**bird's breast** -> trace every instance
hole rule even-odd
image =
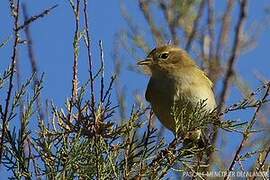
[[[171,75],[153,76],[151,77],[147,88],[146,95],[146,99],[150,102],[154,112],[164,126],[173,131],[175,127],[175,121],[172,115],[173,114],[172,109],[174,105],[179,109],[189,106],[189,108],[196,106],[198,102],[202,100],[206,100],[207,105],[206,106],[207,110],[211,110],[215,108],[216,105],[214,95],[212,91],[210,81],[207,77],[197,78],[191,74],[185,73],[187,74],[179,74],[175,75]]]

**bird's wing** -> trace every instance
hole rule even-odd
[[[200,71],[198,72],[201,73],[204,78],[205,78],[208,83],[211,89],[212,87],[213,89],[213,83],[212,82],[208,77],[206,73],[206,72],[203,71],[199,68],[196,69]]]
[[[204,77],[206,78],[211,88],[213,88],[213,82],[210,80],[205,72],[203,72]]]
[[[153,86],[153,82],[152,78],[150,78],[149,83],[148,83],[145,95],[145,99],[149,102],[151,101],[152,95],[151,97],[152,92],[151,94]]]

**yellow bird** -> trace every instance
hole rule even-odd
[[[146,59],[138,62],[138,65],[147,67],[150,71],[151,77],[148,84],[145,96],[146,100],[150,103],[155,114],[164,126],[175,133],[176,129],[176,125],[172,110],[173,106],[175,106],[179,109],[185,108],[190,109],[194,108],[200,101],[206,101],[205,110],[210,111],[216,107],[216,103],[213,91],[212,90],[212,83],[201,69],[196,64],[185,51],[175,46],[167,45],[153,49],[149,54]],[[190,113],[192,111],[186,111],[186,113]]]

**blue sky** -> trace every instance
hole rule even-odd
[[[57,105],[62,106],[64,100],[71,95],[71,86],[73,55],[72,43],[73,39],[73,29],[74,25],[72,11],[67,0],[66,1],[52,0],[41,1],[27,0],[20,0],[26,3],[29,11],[29,15],[34,15],[55,4],[59,5],[51,14],[42,19],[35,22],[31,25],[34,47],[35,56],[38,63],[39,72],[45,72],[44,87],[42,94],[44,99],[53,100]],[[91,0],[89,3],[90,29],[92,40],[94,62],[99,60],[98,41],[103,39],[106,67],[108,76],[113,74],[113,62],[112,57],[115,35],[119,30],[127,28],[125,21],[121,16],[120,7],[120,0]],[[270,31],[268,27],[259,37],[256,48],[249,51],[241,57],[236,66],[242,76],[253,89],[261,84],[256,77],[255,72],[262,74],[266,79],[270,79],[270,61],[269,57],[270,37]],[[137,90],[143,94],[148,80],[146,76],[126,70],[123,71],[122,81],[127,90],[127,96],[128,102],[132,103],[134,99],[134,91]],[[12,23],[8,1],[1,0],[0,5],[0,42],[4,41],[11,35]],[[256,1],[251,1],[249,13],[251,17],[248,22],[248,25],[254,23],[256,19],[264,18],[264,13],[262,8],[270,5],[269,0],[261,0],[260,2]],[[147,29],[145,21],[138,8],[136,1],[126,1],[128,10],[132,15],[135,22],[140,23],[141,27]],[[10,64],[12,40],[5,47],[0,49],[0,73]],[[31,73],[30,66],[27,54],[23,46],[19,54],[20,65],[23,77],[28,77]],[[79,64],[80,68],[79,75],[80,81],[83,82],[88,78],[87,67],[87,62],[83,52],[82,53]],[[236,102],[242,98],[237,91],[232,91],[232,95],[228,103]],[[126,65],[132,61],[135,65],[135,60],[128,59],[122,63]]]
[[[39,21],[34,22],[31,27],[33,39],[35,54],[40,72],[45,72],[45,85],[43,94],[47,98],[52,98],[57,102],[61,102],[66,97],[70,95],[69,91],[71,86],[71,82],[72,54],[73,26],[74,27],[72,12],[67,1],[48,0],[46,1],[22,1],[20,2],[26,2],[28,9],[30,15],[37,14],[45,8],[49,7],[55,4],[59,5],[50,15]],[[115,33],[122,29],[127,28],[125,21],[121,16],[119,1],[94,0],[89,2],[90,30],[91,31],[92,43],[94,57],[98,60],[98,40],[103,40],[104,49],[107,71],[113,73],[112,62],[112,56]],[[248,52],[242,56],[236,65],[243,77],[254,87],[259,84],[253,72],[259,72],[269,80],[270,72],[268,69],[270,66],[270,62],[268,59],[268,48],[270,45],[270,40],[269,29],[266,29],[259,38],[256,48]],[[0,36],[0,41],[3,41],[11,35],[12,21],[9,15],[9,6],[7,1],[0,1],[0,21],[1,25]],[[130,79],[138,83],[132,83],[130,89],[141,87],[144,88],[147,81],[146,76],[127,71],[128,75],[124,80],[124,85]],[[147,29],[145,22],[135,2],[128,2],[128,10],[133,16],[135,22],[140,22]],[[261,11],[263,4],[268,5],[266,0],[259,3],[251,2],[251,20],[262,17],[263,13]],[[0,49],[1,57],[2,61],[0,65],[2,71],[9,63],[12,40],[6,47]],[[20,62],[24,75],[30,75],[29,62],[25,51],[20,51]],[[84,81],[87,77],[86,61],[81,59],[80,66],[80,78]],[[129,58],[127,61],[132,62]],[[247,22],[252,24],[252,21]]]

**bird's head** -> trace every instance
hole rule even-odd
[[[160,71],[165,70],[167,71],[171,69],[180,69],[186,67],[195,66],[195,63],[189,56],[185,51],[175,46],[169,45],[165,45],[167,46],[162,46],[154,49],[149,53],[146,59],[138,62],[137,64],[141,66],[145,66],[149,69],[152,74],[153,72],[154,71]]]

